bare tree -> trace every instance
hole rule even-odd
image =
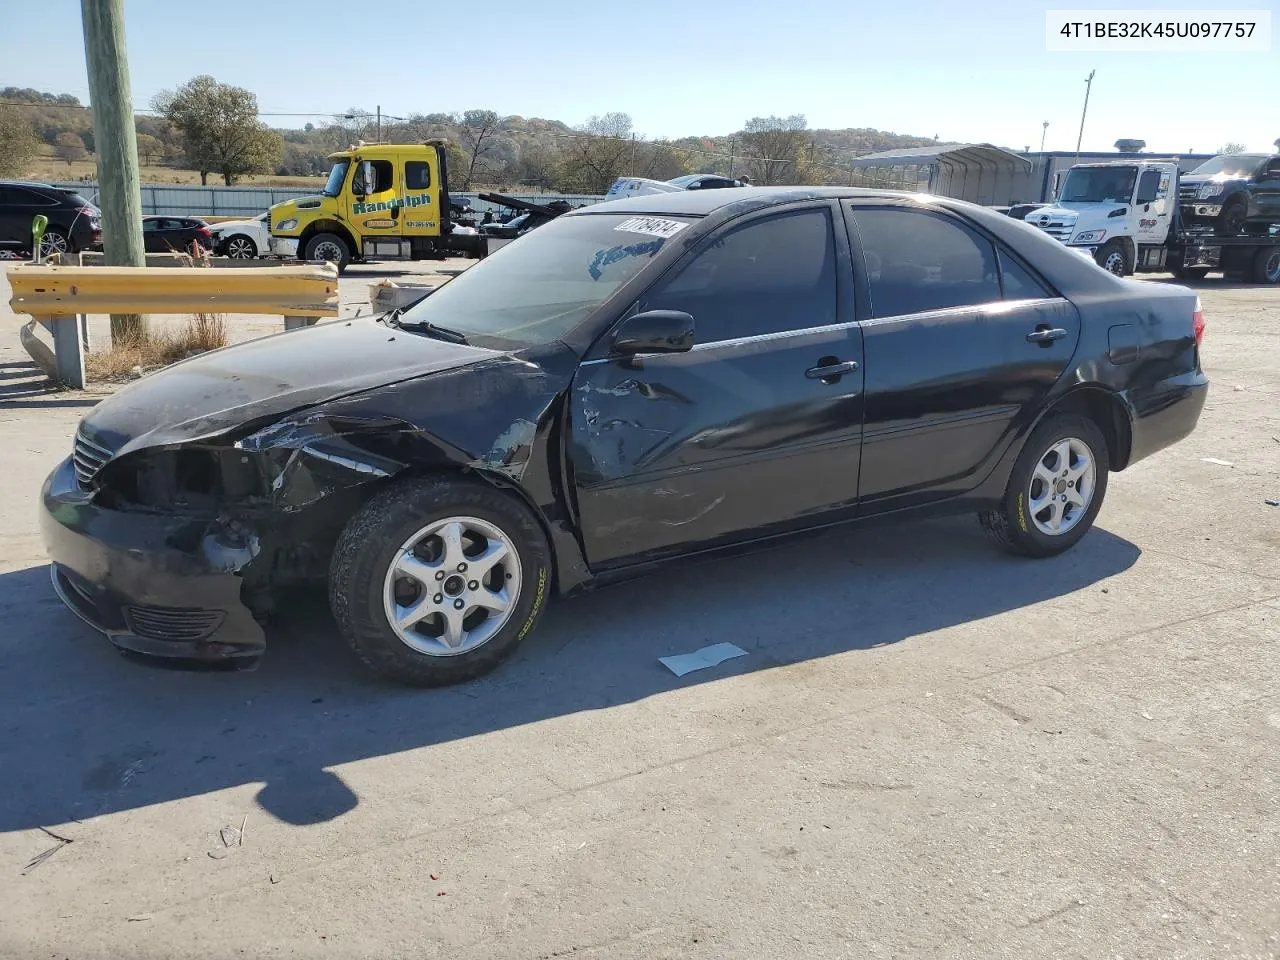
[[[469,190],[477,172],[485,172],[489,155],[494,145],[493,141],[496,134],[500,131],[503,121],[496,112],[490,110],[472,109],[464,112],[457,120],[459,137],[465,152],[469,154],[466,174],[462,189]]]
[[[1247,148],[1244,143],[1236,142],[1229,142],[1222,145],[1217,149],[1216,153],[1220,155],[1240,154],[1246,152]]]
[[[630,116],[624,113],[615,112],[591,117],[576,136],[566,141],[562,186],[568,189],[591,193],[605,193],[618,176],[628,173],[636,160],[637,140]]]
[[[775,116],[751,118],[746,124],[741,139],[753,179],[761,185],[769,185],[796,182],[799,165],[809,139],[805,115],[797,114],[783,118]]]

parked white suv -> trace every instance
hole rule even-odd
[[[269,254],[270,235],[268,223],[269,211],[251,219],[226,221],[210,224],[216,254],[238,259],[252,259]]]

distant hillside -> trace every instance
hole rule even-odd
[[[414,114],[406,121],[384,119],[381,138],[393,142],[415,142],[435,137],[450,140],[450,166],[455,189],[489,187],[602,192],[616,175],[648,176],[663,179],[689,172],[729,172],[731,154],[736,174],[765,170],[775,182],[821,182],[838,177],[852,158],[874,152],[930,144],[935,139],[864,128],[808,129],[801,114],[787,118],[753,118],[742,131],[716,136],[693,136],[670,140],[651,140],[634,131],[626,113],[608,114],[575,126],[558,120],[512,116],[500,118],[487,110],[469,110],[460,114],[440,113]],[[43,146],[29,167],[43,176],[62,175],[55,153],[60,135],[70,133],[80,138],[87,154],[65,164],[66,175],[91,176],[94,148],[91,112],[74,96],[7,86],[0,90],[0,109],[15,110],[28,120]],[[371,141],[378,135],[374,115],[353,106],[329,123],[279,131],[284,141],[284,153],[276,167],[243,182],[320,177],[328,170],[327,154],[360,139]],[[136,118],[140,152],[149,179],[165,182],[187,181],[182,140],[162,118],[140,113]],[[785,139],[759,135],[761,122],[787,123]]]

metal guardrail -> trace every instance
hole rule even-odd
[[[84,353],[87,346],[87,314],[167,314],[234,313],[284,316],[286,330],[311,325],[322,317],[339,315],[338,272],[330,263],[265,268],[135,267],[27,265],[7,268],[7,277],[12,290],[11,309],[31,316],[30,329],[37,321],[49,329],[54,339],[53,371],[45,371],[70,387],[85,387]],[[47,359],[31,348],[35,332],[28,328],[22,340],[34,359],[45,367]]]

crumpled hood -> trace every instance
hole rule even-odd
[[[369,389],[467,365],[502,355],[491,349],[453,344],[386,326],[370,318],[324,324],[254,340],[201,355],[146,376],[99,404],[81,423],[86,437],[118,455],[145,447],[184,442],[228,432],[242,426]]]

